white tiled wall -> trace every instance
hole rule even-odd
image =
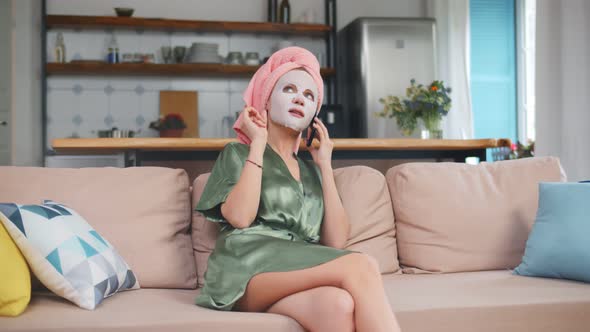
[[[159,90],[198,90],[199,128],[201,137],[235,137],[231,127],[235,118],[235,113],[243,108],[243,102],[241,96],[250,78],[218,78],[202,76],[192,78],[180,77],[100,76],[88,76],[49,76],[48,81],[47,110],[48,118],[47,143],[59,137],[97,137],[97,131],[115,127],[140,131],[138,137],[157,136],[157,132],[148,128],[150,122],[158,118],[159,108]],[[156,57],[156,62],[162,62],[160,50],[161,46],[189,46],[195,42],[210,42],[219,44],[219,54],[225,57],[229,51],[257,51],[262,59],[270,55],[273,48],[283,38],[279,36],[244,34],[205,33],[107,30],[49,30],[47,40],[48,62],[54,60],[52,51],[57,33],[62,31],[66,46],[67,60],[78,59],[104,59],[111,34],[115,34],[121,53],[153,53]],[[294,44],[308,49],[321,58],[325,58],[325,42],[322,38],[288,37]]]

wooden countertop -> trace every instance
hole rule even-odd
[[[58,153],[70,154],[75,153],[89,154],[96,153],[107,153],[122,152],[130,150],[157,151],[220,151],[227,143],[237,141],[233,138],[213,138],[209,139],[203,138],[68,138],[64,139],[53,139],[52,148]],[[397,139],[393,138],[387,139],[350,138],[343,139],[334,138],[334,150],[363,150],[367,151],[376,150],[469,150],[502,147],[509,147],[512,142],[508,139],[469,139],[465,140],[455,139],[430,140],[407,138]],[[306,149],[302,143],[301,148]]]

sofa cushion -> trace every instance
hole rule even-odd
[[[590,183],[540,183],[539,188],[539,206],[535,222],[526,244],[525,254],[522,259],[522,263],[515,269],[515,273],[520,275],[578,280],[590,283],[590,241],[589,237],[590,231]]]
[[[427,275],[411,275],[389,274],[383,276],[383,283],[390,302],[404,332],[436,331],[441,332],[469,332],[473,331],[492,332],[517,332],[526,331],[551,332],[555,331],[586,332],[590,322],[590,317],[587,313],[590,306],[590,288],[586,284],[568,281],[514,276],[508,270],[479,272]],[[283,315],[260,313],[222,312],[194,306],[194,299],[200,290],[179,290],[142,289],[132,292],[124,292],[112,298],[106,299],[97,311],[82,310],[51,294],[34,294],[29,307],[21,316],[14,318],[0,317],[0,324],[3,332],[20,332],[55,331],[72,332],[99,331],[140,332],[173,331],[181,332],[252,331],[304,331],[295,320]]]
[[[0,274],[2,282],[0,282],[0,316],[16,316],[22,313],[26,308],[30,300],[31,294],[31,283],[30,272],[26,261],[4,226],[0,221]]]
[[[379,172],[371,168],[363,166],[352,166],[334,170],[334,176],[338,192],[349,217],[351,228],[350,237],[346,245],[346,249],[363,252],[375,257],[379,263],[381,272],[386,273],[399,271],[393,214],[390,197],[384,176]],[[208,257],[214,248],[219,229],[219,224],[207,221],[201,213],[193,210],[193,245],[197,267],[199,286],[204,285],[204,276],[207,266]],[[193,208],[197,205],[210,173],[205,173],[196,178],[193,185]]]
[[[382,273],[398,272],[400,270],[398,260],[393,210],[390,196],[384,174],[372,168],[364,166],[350,166],[334,170],[335,181],[340,198],[347,213],[351,227],[349,239],[345,248],[349,250],[358,251],[368,254],[377,259]]]
[[[19,205],[8,203],[0,203],[0,219],[22,252],[34,273],[45,286],[56,294],[69,300],[85,309],[92,310],[106,298],[120,291],[140,288],[136,278],[127,264],[108,241],[94,230],[77,212],[66,206],[53,202],[47,202],[41,205]]]
[[[550,156],[472,165],[457,163],[407,163],[390,168],[386,175],[393,203],[396,224],[399,259],[405,273],[434,272],[451,272],[510,269],[518,265],[524,252],[525,244],[537,211],[538,183],[543,181],[554,182],[562,180],[562,172],[558,159]]]
[[[507,271],[492,271],[421,275],[389,275],[383,276],[385,290],[404,332],[425,331],[440,331],[469,332],[474,331],[491,332],[500,331],[507,332],[534,331],[538,332],[569,331],[586,332],[590,323],[590,287],[584,283],[560,280],[516,276]]]
[[[1,332],[38,332],[45,331],[78,332],[114,331],[121,332],[159,332],[163,331],[186,332],[196,332],[241,331],[247,332],[262,331],[274,332],[279,331],[300,332],[304,331],[296,321],[286,316],[276,314],[227,312],[216,311],[196,306],[194,300],[199,290],[164,289],[142,289],[132,292],[124,292],[104,301],[96,311],[81,310],[60,298],[48,293],[33,295],[29,308],[21,316],[14,318],[0,317]]]
[[[185,170],[155,167],[117,168],[83,168],[79,169],[20,167],[0,167],[0,181],[4,190],[0,190],[0,202],[12,202],[20,204],[37,204],[46,199],[58,201],[72,208],[85,218],[97,231],[111,242],[135,273],[142,287],[178,288],[196,288],[196,271],[189,229],[191,220],[189,182]]]

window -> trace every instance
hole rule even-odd
[[[526,142],[529,140],[535,141],[535,54],[536,22],[536,0],[519,0],[517,3],[517,35],[518,83],[518,137],[521,142]]]

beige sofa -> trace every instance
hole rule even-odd
[[[339,193],[351,220],[351,234],[348,247],[374,256],[380,264],[385,290],[404,331],[590,331],[590,285],[577,282],[515,276],[510,271],[520,262],[537,207],[537,185],[539,181],[559,181],[564,179],[558,160],[553,157],[473,165],[449,163],[409,163],[394,167],[384,175],[368,167],[356,166],[334,170]],[[35,291],[29,306],[21,316],[14,318],[0,318],[0,331],[304,331],[297,322],[285,316],[262,313],[219,312],[198,307],[193,304],[205,271],[207,258],[213,246],[217,228],[193,210],[209,174],[200,175],[191,186],[184,170],[151,167],[133,168],[59,169],[12,167],[0,167],[0,202],[37,203],[46,198],[66,204],[76,210],[113,244],[135,272],[143,289],[119,293],[107,299],[94,311],[84,310],[45,291]]]

